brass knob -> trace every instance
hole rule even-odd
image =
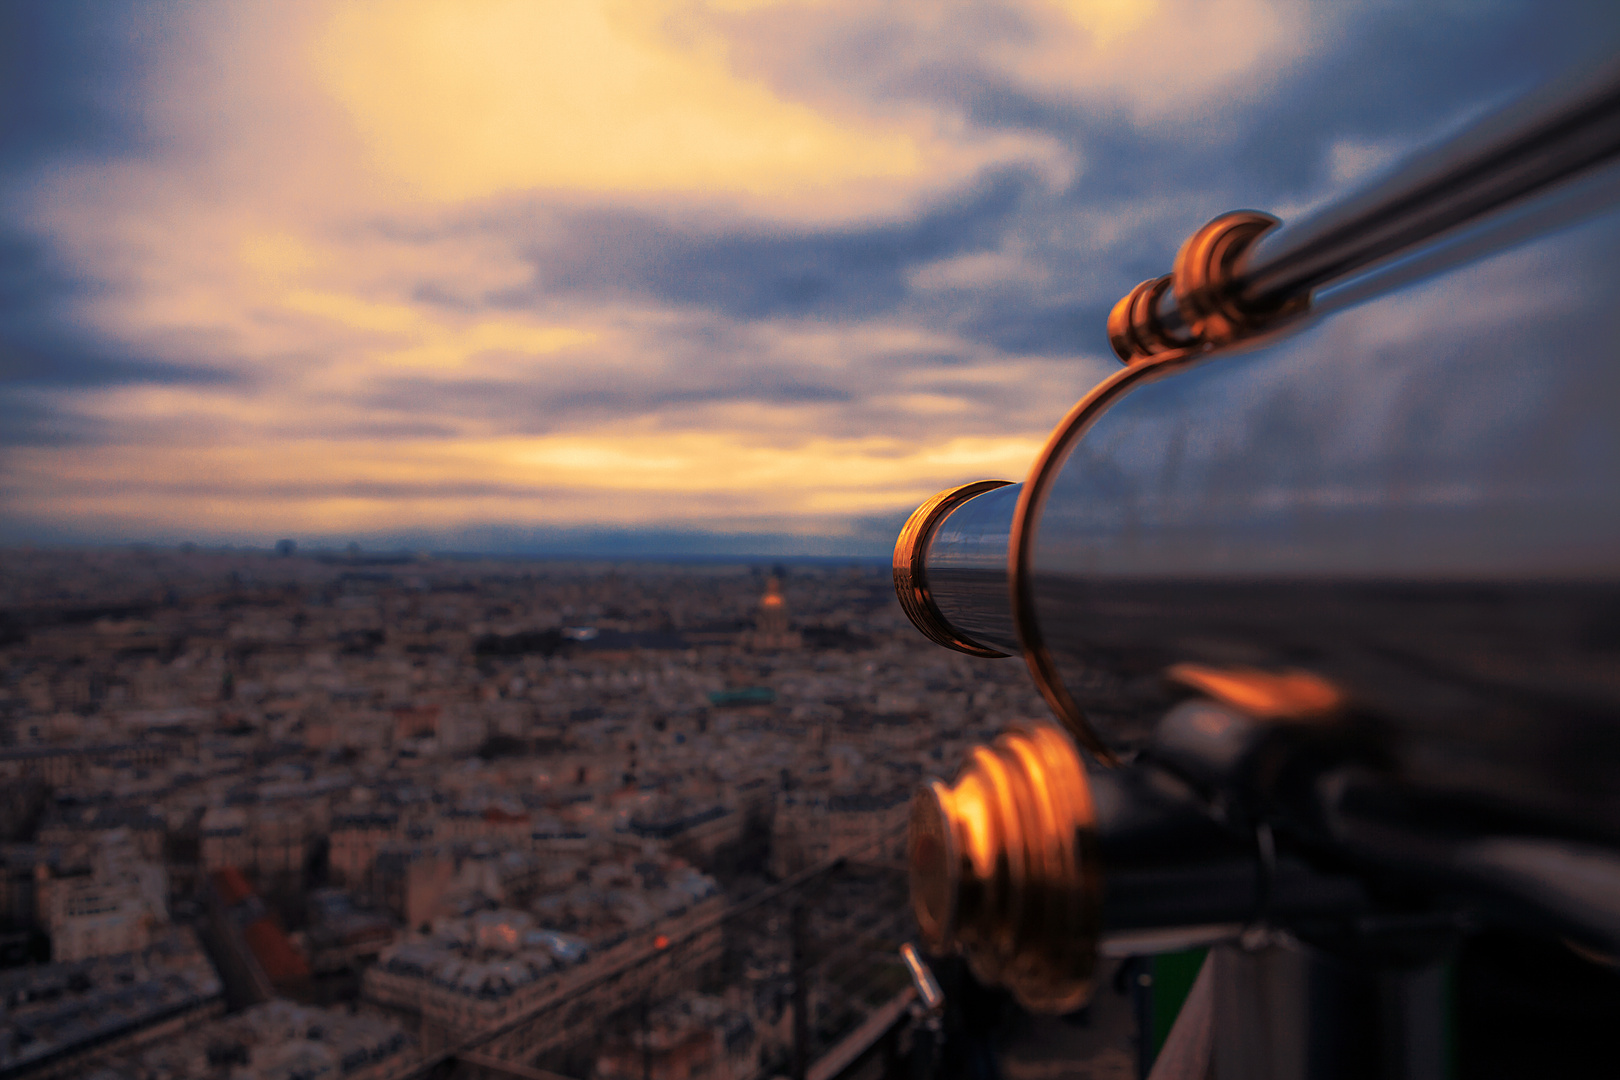
[[[1032,724],[1005,732],[993,745],[974,748],[952,785],[932,779],[919,789],[911,808],[910,865],[912,903],[926,945],[934,952],[962,951],[981,982],[1007,987],[1030,1010],[1061,1013],[1083,1005],[1089,994],[1097,953],[1101,892],[1093,804],[1081,759],[1069,737],[1052,724]]]

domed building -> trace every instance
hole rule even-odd
[[[760,600],[754,630],[743,635],[742,644],[745,649],[760,652],[788,650],[800,648],[803,640],[800,634],[790,629],[786,604],[781,592],[781,586],[778,578],[773,576],[768,579],[765,592]]]

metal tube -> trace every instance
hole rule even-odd
[[[1607,631],[1620,598],[1620,377],[1614,364],[1620,272],[1620,203],[1577,228],[1557,230],[1478,264],[1410,282],[1378,303],[1343,308],[1283,338],[1206,363],[1134,365],[1114,377],[1135,380],[1061,430],[1030,481],[1032,536],[1020,583],[1030,599],[1020,637],[1041,646],[1039,675],[1067,693],[1075,716],[1102,746],[1120,758],[1143,746],[1182,692],[1173,677],[1182,665],[1317,677],[1377,724],[1387,756],[1413,788],[1498,812],[1620,840],[1619,637]]]
[[[1466,133],[1421,156],[1366,191],[1303,220],[1276,229],[1257,240],[1235,284],[1240,300],[1254,310],[1268,310],[1388,259],[1620,155],[1620,64],[1610,64],[1577,85],[1555,87],[1480,122]]]

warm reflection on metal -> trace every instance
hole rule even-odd
[[[1345,704],[1343,693],[1330,682],[1309,672],[1295,670],[1276,673],[1249,668],[1220,668],[1188,663],[1172,665],[1165,674],[1168,679],[1260,720],[1313,719],[1331,715],[1342,710]]]
[[[1121,360],[1130,366],[1175,350],[1216,348],[1243,339],[1304,311],[1309,305],[1309,294],[1301,294],[1282,303],[1263,307],[1243,302],[1235,286],[1246,268],[1246,257],[1257,240],[1280,223],[1274,216],[1244,209],[1220,215],[1193,233],[1184,243],[1176,256],[1171,274],[1139,284],[1115,305],[1106,321],[1109,341]]]
[[[980,981],[1005,986],[1030,1010],[1065,1013],[1086,1001],[1097,953],[1102,886],[1097,855],[1096,819],[1090,789],[1078,754],[1070,740],[1055,726],[1042,724],[1013,729],[990,746],[975,747],[952,786],[934,779],[920,789],[912,804],[910,851],[912,903],[926,944],[932,951],[962,950]]]
[[[1125,364],[1133,364],[1180,346],[1175,330],[1162,325],[1157,312],[1171,285],[1171,275],[1164,276],[1141,282],[1115,305],[1107,318],[1106,329],[1110,345]]]
[[[939,493],[920,506],[907,521],[897,540],[893,556],[893,573],[897,597],[908,618],[929,640],[949,648],[980,657],[998,658],[1008,655],[975,642],[963,635],[945,619],[930,594],[926,570],[926,559],[930,541],[937,526],[958,506],[977,495],[1012,483],[1004,480],[985,480],[962,485]]]
[[[1205,347],[1218,347],[1251,335],[1277,321],[1301,313],[1309,306],[1309,294],[1300,294],[1287,301],[1266,307],[1242,301],[1234,286],[1247,263],[1249,253],[1260,237],[1281,224],[1275,216],[1257,211],[1241,210],[1220,215],[1190,235],[1178,252],[1173,265],[1171,286],[1180,316],[1190,338]]]
[[[1033,568],[1035,547],[1046,497],[1066,464],[1070,451],[1093,422],[1117,399],[1144,380],[1174,370],[1198,358],[1194,350],[1184,349],[1157,355],[1118,371],[1093,388],[1059,423],[1040,452],[1022,486],[1008,541],[1008,571],[1012,617],[1031,676],[1054,714],[1085,748],[1105,764],[1116,764],[1116,756],[1092,728],[1063,681],[1042,634],[1037,608]]]

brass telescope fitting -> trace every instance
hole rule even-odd
[[[980,981],[1005,987],[1026,1007],[1041,1012],[1066,1012],[1083,1004],[1089,995],[1100,927],[1101,881],[1096,849],[1095,812],[1081,759],[1069,737],[1052,724],[1034,724],[1013,729],[989,745],[974,748],[952,785],[933,779],[919,789],[911,805],[910,853],[911,900],[926,945],[933,952],[962,951]]]
[[[1142,282],[1113,306],[1106,324],[1111,346],[1124,364],[1134,365],[1172,352],[1220,347],[1257,334],[1281,320],[1304,311],[1310,305],[1308,292],[1275,306],[1259,307],[1242,301],[1237,287],[1246,269],[1247,258],[1256,240],[1279,224],[1275,217],[1258,211],[1241,210],[1219,215],[1193,233],[1179,249],[1170,274]]]

